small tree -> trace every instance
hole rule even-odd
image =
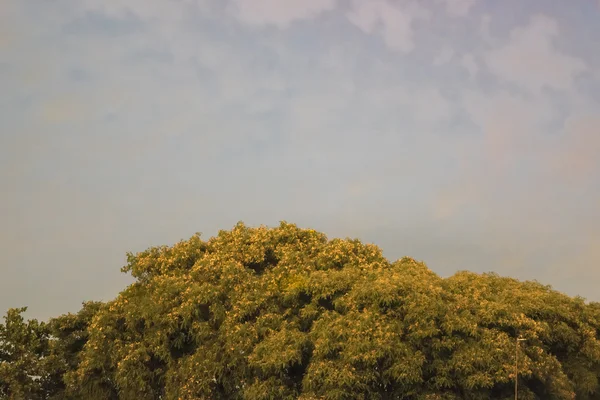
[[[26,307],[9,309],[4,319],[4,324],[0,324],[0,398],[19,400],[33,400],[45,398],[41,382],[44,373],[42,370],[40,360],[48,355],[48,331],[46,325],[35,320],[25,321],[21,314],[26,311]]]

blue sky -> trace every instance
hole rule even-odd
[[[390,260],[407,255],[424,261],[442,277],[464,269],[538,280],[566,293],[600,301],[597,284],[600,280],[600,3],[596,1],[386,0],[124,0],[36,1],[4,0],[0,14],[0,182],[4,196],[0,205],[0,309],[29,305],[29,315],[44,318],[78,309],[82,300],[110,300],[131,281],[119,272],[127,251],[140,251],[152,245],[172,244],[198,231],[209,237],[241,220],[250,225],[276,225],[281,219],[323,231],[331,237],[355,237],[379,245]]]

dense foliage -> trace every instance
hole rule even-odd
[[[519,357],[519,399],[600,399],[600,305],[564,295],[536,282],[520,282],[492,274],[458,273],[447,279],[440,278],[421,263],[407,257],[392,263],[385,259],[378,247],[353,240],[327,239],[323,234],[284,223],[277,228],[249,228],[241,224],[204,242],[198,235],[169,247],[154,247],[137,254],[128,254],[128,264],[122,268],[137,280],[108,303],[85,303],[80,313],[61,316],[44,323],[22,319],[23,309],[10,309],[0,327],[0,399],[365,399],[508,399],[514,397],[515,357]],[[517,347],[516,337],[527,339]]]

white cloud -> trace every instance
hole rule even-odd
[[[336,0],[288,0],[284,1],[278,0],[234,0],[229,7],[229,11],[233,13],[240,21],[253,25],[274,25],[283,28],[298,20],[313,18],[324,12],[334,9],[336,4]]]
[[[413,88],[407,85],[391,85],[387,87],[373,87],[359,95],[371,114],[375,109],[379,112],[388,112],[397,117],[399,110],[407,112],[408,118],[414,118],[418,128],[422,128],[426,132],[434,125],[445,119],[449,118],[452,114],[453,110],[449,101],[445,98],[437,87],[433,86],[424,86]],[[392,128],[395,122],[388,121]]]
[[[441,189],[439,193],[432,199],[432,211],[434,219],[444,220],[455,217],[460,210],[467,205],[475,203],[480,198],[480,194],[476,189],[475,185],[467,184],[466,185],[462,185],[458,188],[454,186]]]
[[[600,281],[600,268],[597,267],[600,260],[600,248],[598,244],[600,241],[600,234],[597,230],[581,235],[581,243],[578,242],[577,251],[573,252],[569,252],[554,260],[552,264],[547,266],[547,276],[553,276],[555,283],[552,285],[558,290],[569,290],[573,294],[573,287],[577,288],[576,294],[592,301],[598,301],[598,293],[597,282]]]
[[[600,112],[592,113],[575,113],[568,117],[565,122],[562,140],[553,147],[548,155],[548,162],[554,175],[561,176],[571,182],[578,183],[588,181],[590,177],[594,177],[600,169],[600,136],[598,129],[600,126]]]
[[[471,54],[464,54],[461,60],[461,64],[469,73],[472,78],[474,78],[477,74],[479,70],[479,68],[477,64],[473,55]]]
[[[493,39],[492,39],[490,31],[491,18],[492,17],[488,14],[482,16],[479,29],[480,29],[481,37],[486,43],[491,43]]]
[[[386,44],[391,49],[407,53],[413,50],[415,46],[414,42],[412,24],[415,19],[428,17],[428,12],[416,3],[410,3],[406,4],[401,8],[398,3],[392,3],[386,0],[376,0],[370,1],[354,0],[352,8],[347,14],[348,20],[364,32],[368,34],[381,33]]]
[[[447,46],[445,46],[441,51],[435,58],[433,62],[433,65],[438,66],[446,64],[451,61],[453,57],[455,52],[454,51],[451,47]]]
[[[559,52],[553,45],[553,39],[559,35],[559,28],[555,20],[542,15],[538,15],[531,18],[529,25],[524,28],[516,28],[511,33],[509,43],[503,47],[488,52],[485,57],[488,68],[495,74],[503,79],[520,85],[528,89],[536,92],[545,87],[564,90],[570,89],[573,80],[576,75],[586,70],[586,64],[580,59]]]
[[[466,92],[464,97],[465,109],[471,118],[480,128],[484,134],[484,149],[486,157],[491,163],[501,171],[508,161],[513,160],[528,151],[535,149],[537,136],[539,134],[541,125],[550,117],[550,109],[547,104],[541,101],[534,103],[523,97],[519,97],[504,91],[490,95],[486,95],[481,92]]]
[[[451,110],[449,102],[445,99],[437,88],[430,87],[416,91],[412,97],[412,103],[414,107],[414,117],[421,123],[432,123],[447,118],[451,115]]]
[[[470,10],[475,4],[477,0],[441,0],[446,3],[447,12],[451,15],[456,16],[464,16],[468,14]]]
[[[127,14],[132,14],[143,20],[162,20],[173,17],[181,17],[183,14],[183,5],[197,4],[197,0],[166,1],[156,0],[113,0],[109,1],[99,0],[81,0],[78,7],[74,7],[73,11],[78,10],[83,13],[89,10],[100,12],[110,17],[117,18],[127,16]]]
[[[556,56],[552,23],[537,22],[516,32],[510,44],[502,48],[490,34],[488,16],[454,32],[440,42],[451,46],[420,49],[416,57],[398,57],[326,25],[321,45],[309,49],[274,29],[251,32],[238,24],[286,27],[302,19],[316,18],[333,9],[335,1],[168,0],[85,0],[66,10],[67,0],[59,0],[36,14],[28,2],[9,0],[6,13],[0,14],[0,46],[5,55],[1,79],[8,95],[1,102],[7,135],[0,135],[0,152],[9,156],[8,167],[0,171],[0,179],[9,199],[0,236],[19,244],[19,237],[33,237],[33,246],[42,248],[47,234],[87,251],[80,224],[101,226],[115,234],[100,238],[118,254],[112,260],[101,259],[89,274],[104,273],[100,265],[114,264],[126,249],[172,240],[198,229],[226,228],[239,219],[270,223],[279,216],[302,223],[321,220],[342,234],[403,222],[400,214],[425,231],[431,218],[447,218],[444,224],[430,224],[432,231],[443,225],[458,240],[481,249],[517,248],[504,260],[524,269],[540,266],[527,257],[560,243],[574,231],[566,229],[538,246],[540,239],[528,240],[527,235],[553,231],[571,211],[563,211],[549,188],[562,193],[569,182],[580,176],[579,189],[595,183],[600,145],[596,131],[600,123],[590,89],[587,98],[571,90],[568,100],[549,101],[543,96],[519,96],[498,89],[482,70],[497,55],[517,55],[517,65],[497,63],[491,71],[512,82],[529,84],[531,88],[569,86],[571,77],[567,74],[519,68],[531,55]],[[417,45],[439,44],[437,38],[413,36],[427,15],[420,0],[352,0],[347,18],[362,31],[381,38],[390,49],[408,53]],[[60,28],[90,11],[109,15],[82,36]],[[471,2],[447,1],[431,22],[446,28],[449,15],[463,15]],[[467,87],[475,88],[465,96],[466,110],[479,129],[452,117],[460,106],[447,97]],[[468,252],[449,249],[438,257],[446,273],[469,260]],[[94,210],[109,197],[116,209],[108,221],[101,215],[81,215],[90,204]],[[68,196],[51,196],[53,188],[36,183],[40,179],[74,187]],[[546,187],[519,182],[538,173],[538,162],[544,162]],[[549,111],[561,101],[561,112],[577,111],[562,125]],[[43,216],[70,211],[75,212],[59,227]],[[424,239],[423,249],[443,247],[454,238]],[[23,200],[49,197],[54,204],[41,208]],[[17,218],[30,210],[44,211],[25,224]],[[86,79],[71,80],[71,69],[85,71]],[[48,268],[62,269],[61,256],[57,253]],[[479,255],[471,265],[487,264],[492,257]],[[568,63],[557,65],[576,74],[577,61]],[[126,25],[128,34],[117,37],[108,33]],[[493,29],[511,29],[495,16]],[[550,140],[545,128],[565,131]],[[463,68],[480,79],[466,83]],[[487,229],[490,235],[470,236],[470,231]],[[66,263],[66,272],[80,264],[73,258]],[[581,263],[598,259],[598,254],[590,252]],[[198,171],[215,170],[218,174],[206,174],[198,181]],[[485,57],[476,50],[499,48]],[[428,249],[422,253],[425,260],[437,257]],[[581,214],[594,213],[594,207],[580,207]],[[434,201],[435,216],[423,209]],[[595,64],[591,52],[584,54],[590,66]],[[98,297],[99,286],[84,295]],[[241,196],[247,199],[241,208],[236,202]],[[22,277],[22,287],[35,287]],[[5,257],[19,259],[20,250]],[[11,280],[11,295],[19,292]],[[265,202],[263,192],[275,193]],[[299,23],[293,28],[314,29]],[[214,24],[201,24],[212,16]],[[26,262],[35,267],[35,256]]]

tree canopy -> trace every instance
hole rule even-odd
[[[265,399],[382,399],[441,400],[464,399],[510,399],[514,397],[515,363],[518,356],[519,399],[600,399],[600,304],[569,297],[537,282],[524,282],[490,273],[459,272],[444,280],[420,262],[408,257],[390,263],[377,246],[350,239],[328,239],[324,234],[283,222],[276,228],[250,228],[241,223],[204,242],[199,234],[171,246],[152,247],[140,253],[127,255],[127,265],[121,269],[137,280],[110,302],[86,302],[78,313],[51,318],[47,323],[22,319],[23,309],[9,309],[0,328],[0,399]]]

